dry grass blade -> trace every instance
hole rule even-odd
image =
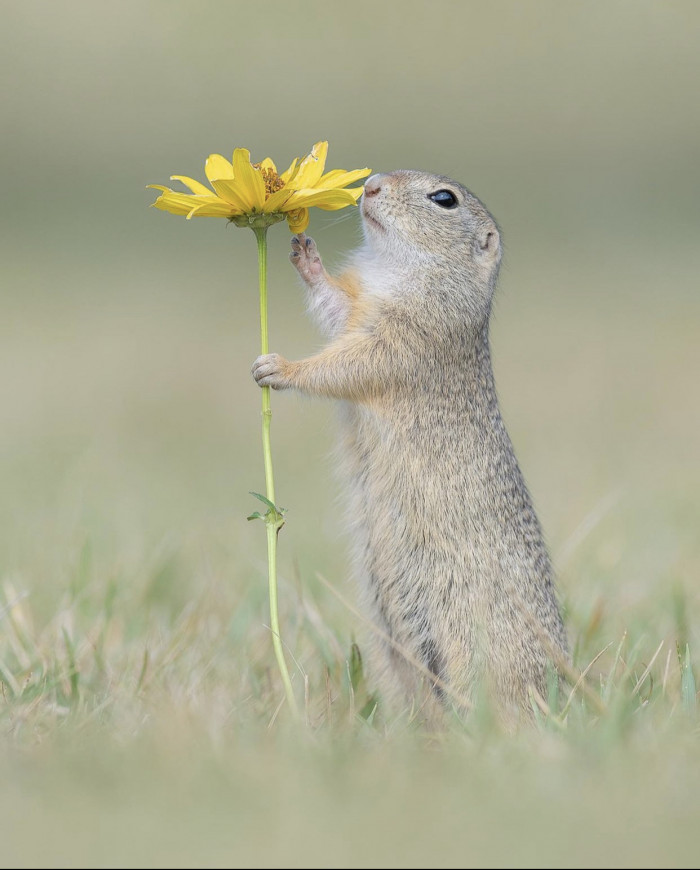
[[[274,711],[272,716],[267,726],[267,731],[272,729],[280,711],[285,703],[286,697],[287,696],[283,695],[277,706]]]
[[[573,685],[578,687],[589,702],[599,714],[604,714],[607,710],[607,706],[596,692],[586,683],[585,679],[581,679],[581,675],[560,649],[555,646],[539,622],[532,614],[516,588],[511,584],[509,588],[513,601],[520,610],[529,626],[539,639],[557,670]]]
[[[615,677],[619,663],[622,659],[622,650],[627,639],[627,633],[625,630],[617,648],[614,661],[603,690],[603,699],[606,705],[610,701]]]
[[[587,675],[592,667],[609,648],[613,644],[611,642],[604,647],[589,663],[579,676],[572,688],[566,703],[560,715],[561,719],[565,716],[569,709],[577,691],[583,684]]]
[[[662,640],[652,658],[634,687],[632,693],[633,698],[639,691],[650,672],[652,667],[663,647],[664,641]]]
[[[550,707],[535,687],[531,685],[529,688],[529,692],[531,700],[541,713],[545,715],[547,721],[552,723],[559,730],[566,730],[565,726],[560,717],[553,713]]]

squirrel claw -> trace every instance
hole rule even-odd
[[[287,360],[278,354],[274,353],[270,353],[257,358],[253,364],[251,372],[258,385],[262,387],[268,386],[275,390],[286,389],[289,385],[285,372],[287,365]]]
[[[302,233],[292,236],[290,259],[304,281],[308,284],[314,283],[325,271],[314,240]]]

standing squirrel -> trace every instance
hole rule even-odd
[[[417,171],[401,170],[368,178],[361,203],[364,243],[353,255],[347,273],[335,280],[325,271],[313,240],[303,234],[293,237],[290,258],[308,289],[310,310],[331,342],[319,353],[294,363],[274,353],[258,357],[251,372],[259,385],[341,400],[341,462],[346,474],[357,571],[362,580],[370,617],[380,638],[370,664],[385,696],[394,695],[421,705],[430,719],[449,706],[465,712],[484,689],[507,721],[530,715],[530,686],[545,695],[550,663],[567,655],[567,643],[553,583],[553,572],[541,529],[499,410],[489,349],[489,321],[501,254],[500,234],[493,218],[475,195],[451,179]]]

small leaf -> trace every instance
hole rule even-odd
[[[273,502],[268,499],[268,498],[261,494],[256,492],[250,491],[251,496],[252,495],[264,504],[273,510],[277,511],[277,509]]]
[[[277,507],[272,501],[265,496],[259,493],[251,491],[250,494],[267,506],[267,511],[263,514],[257,511],[247,517],[248,520],[257,519],[262,519],[268,527],[273,527],[279,532],[285,522],[283,514],[286,513],[286,509]]]

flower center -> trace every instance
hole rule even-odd
[[[260,162],[252,165],[256,170],[260,171],[265,185],[266,197],[267,198],[275,192],[283,188],[285,184],[276,172],[270,168],[262,168]]]

